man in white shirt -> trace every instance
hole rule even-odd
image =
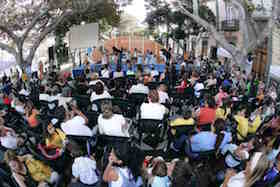
[[[138,77],[137,84],[138,85],[134,85],[130,88],[129,92],[130,94],[135,93],[140,93],[147,94],[149,93],[149,89],[148,87],[144,85],[144,82],[142,77],[140,77],[139,79]]]
[[[106,103],[105,103],[101,106],[102,112],[98,118],[98,129],[100,134],[111,136],[122,137],[129,137],[128,128],[129,130],[128,125],[125,119],[122,115],[116,114],[114,114],[112,110],[113,108],[111,103],[110,102]]]

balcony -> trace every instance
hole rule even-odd
[[[221,30],[227,32],[235,32],[239,31],[240,27],[239,24],[239,20],[224,20],[226,21],[222,21],[221,26]]]

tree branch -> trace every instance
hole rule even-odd
[[[36,15],[35,16],[35,17],[29,25],[28,25],[26,30],[23,35],[21,39],[23,40],[21,41],[25,41],[25,40],[28,36],[29,33],[35,26],[40,20],[40,19],[48,13],[48,9],[46,10],[42,13],[40,12]]]
[[[236,47],[227,42],[227,41],[224,36],[224,35],[219,33],[213,25],[209,24],[209,23],[198,16],[195,15],[190,12],[185,8],[183,3],[180,1],[178,1],[178,4],[180,9],[182,13],[191,18],[196,22],[207,29],[212,35],[215,40],[220,45],[225,49],[233,56],[234,56],[241,51],[238,51],[236,48]]]
[[[0,30],[1,30],[6,33],[7,33],[10,38],[16,43],[18,43],[19,39],[18,36],[15,35],[12,31],[8,29],[9,28],[3,25],[0,25]]]
[[[69,11],[65,11],[61,16],[54,20],[54,21],[50,26],[46,27],[40,35],[39,37],[34,43],[30,50],[29,54],[27,58],[27,62],[30,63],[31,63],[37,49],[40,45],[40,43],[44,40],[46,36],[50,33],[62,22],[69,16],[73,15],[73,12]]]

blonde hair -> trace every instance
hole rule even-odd
[[[249,172],[249,173],[246,177],[246,182],[244,187],[250,187],[254,185],[255,183],[256,182],[261,179],[269,167],[270,163],[268,159],[266,154],[262,154],[258,160],[256,164],[256,165],[253,170]],[[256,152],[253,158],[254,160],[254,158],[257,153]]]

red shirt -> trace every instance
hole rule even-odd
[[[3,99],[3,103],[6,105],[11,105],[11,101],[12,101],[10,98],[6,97]]]
[[[198,124],[201,125],[212,124],[214,122],[216,114],[216,110],[212,108],[204,107],[205,108],[201,108],[199,113],[198,120]]]

